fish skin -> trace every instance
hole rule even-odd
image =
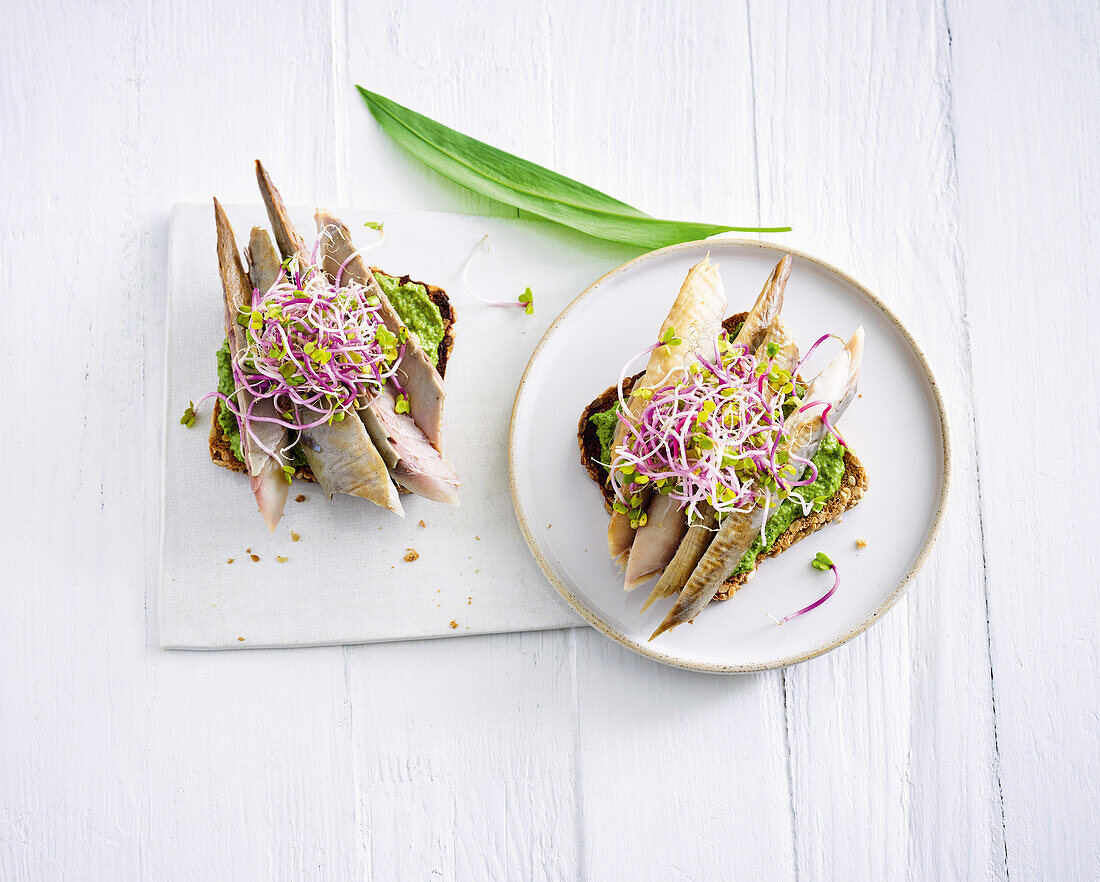
[[[624,580],[624,590],[631,591],[666,566],[674,556],[688,528],[685,514],[677,502],[667,495],[655,494],[648,508],[646,524],[638,529],[628,558]]]
[[[270,532],[274,532],[283,514],[290,487],[281,466],[275,459],[268,457],[259,474],[255,476],[250,476],[250,484],[260,512]]]
[[[627,515],[613,511],[610,518],[608,529],[608,547],[613,561],[620,567],[627,567],[629,555],[635,536],[635,528],[631,526],[630,520]]]
[[[458,478],[439,450],[443,394],[441,377],[411,335],[401,362],[403,368],[408,358],[410,370],[405,376],[406,383],[419,376],[416,388],[424,394],[419,395],[409,386],[405,386],[411,413],[398,414],[396,410],[396,398],[390,383],[358,412],[366,435],[392,480],[409,491],[433,501],[459,506]],[[325,210],[319,209],[315,215],[319,231],[328,231],[330,236],[323,246],[324,271],[334,281],[340,266],[353,252],[347,226]],[[383,321],[394,334],[404,327],[379,285],[360,257],[356,256],[348,262],[340,279],[352,279],[366,286],[381,300]],[[414,417],[418,396],[421,402],[434,402],[435,444]],[[413,367],[418,361],[430,368],[435,380]]]
[[[241,431],[241,446],[257,507],[270,531],[274,532],[284,510],[289,485],[284,476],[281,437],[285,440],[285,430],[275,424],[257,421],[249,424],[249,431]],[[217,235],[217,252],[224,299],[226,333],[233,360],[245,343],[244,330],[236,321],[238,311],[251,307],[252,286],[245,272],[230,223],[220,203],[214,198],[214,206]],[[251,396],[241,389],[236,396],[238,407],[256,417],[276,417],[271,402],[262,401],[254,405]],[[256,442],[256,438],[275,453],[274,457]]]
[[[347,414],[341,422],[324,423],[302,432],[300,446],[322,490],[331,498],[337,492],[366,499],[404,518],[404,511],[396,488],[391,480],[381,455],[372,443],[362,422],[353,414]]]
[[[266,232],[254,227],[251,232],[249,245],[246,249],[246,256],[249,262],[248,274],[252,288],[265,294],[278,279],[281,269],[276,253]],[[285,427],[275,423],[259,422],[252,426],[253,432],[264,446],[279,453],[280,471],[286,460],[283,454],[287,446],[288,431]],[[253,414],[271,418],[278,416],[272,402],[259,402],[253,409]],[[235,329],[243,335],[244,331],[238,324]],[[286,484],[285,479],[280,473],[279,478]]]
[[[788,253],[776,264],[733,341],[737,345],[744,345],[751,351],[756,351],[772,324],[781,311],[787,282],[791,271],[792,259]]]
[[[384,425],[374,410],[369,407],[365,407],[357,410],[372,441],[382,457],[388,469],[393,470],[400,458],[396,450],[390,441]]]
[[[715,534],[713,517],[709,518],[708,528],[704,526],[687,527],[686,513],[681,510],[679,516],[681,521],[680,534],[684,539],[670,550],[666,546],[662,551],[668,556],[653,558],[653,552],[647,548],[647,565],[653,565],[652,573],[664,567],[665,572],[643,607],[643,611],[656,600],[672,595],[682,589]],[[766,357],[767,346],[774,343],[779,348],[771,363],[778,370],[794,371],[798,363],[799,351],[793,336],[778,314],[782,301],[782,287],[786,281],[786,274],[776,277],[777,284],[772,288],[778,290],[778,301],[773,297],[768,298],[773,303],[767,310],[773,317],[763,336],[751,331],[747,339],[759,339],[756,354],[758,361]],[[632,562],[639,543],[648,524],[637,532],[630,558]],[[680,550],[686,543],[687,547],[681,557]],[[674,527],[668,527],[665,533],[673,531]],[[680,562],[673,568],[678,557]],[[628,564],[628,585],[630,568]]]
[[[253,227],[251,232],[246,254],[249,263],[248,272],[253,289],[263,295],[278,281],[282,274],[282,268],[276,251],[267,232],[257,227]],[[281,464],[285,464],[283,453],[287,447],[288,429],[275,423],[259,422],[251,428],[265,446],[278,452]],[[256,406],[263,411],[254,409],[253,413],[268,417],[277,417],[273,403],[262,402]],[[243,335],[243,329],[236,327]]]
[[[251,479],[252,493],[268,530],[274,531],[283,515],[288,487],[283,473],[282,447],[277,444],[277,433],[272,431],[272,423],[257,422],[247,431],[241,431],[241,451]],[[213,214],[218,232],[218,268],[226,313],[226,336],[229,341],[230,355],[234,360],[244,342],[244,330],[237,322],[237,312],[252,305],[252,286],[244,270],[233,229],[220,202],[216,198],[213,202]],[[275,417],[275,410],[267,400],[252,407],[252,396],[240,389],[237,396],[237,406],[257,417]],[[274,453],[274,457],[255,442],[253,433]]]
[[[245,252],[248,263],[248,272],[253,288],[258,290],[261,296],[265,294],[284,276],[279,255],[267,231],[259,227],[253,227],[250,234],[249,244]]]
[[[676,347],[659,347],[651,353],[645,373],[632,388],[624,415],[631,424],[636,421],[642,407],[641,391],[656,388],[678,370],[683,370],[696,354],[710,344],[719,331],[727,303],[724,289],[717,265],[711,265],[708,256],[691,267],[671,308],[658,333],[658,340],[671,328],[682,342]],[[613,437],[613,449],[621,445],[627,429],[620,420]]]
[[[456,506],[460,505],[457,489],[460,484],[452,468],[439,451],[434,448],[420,429],[407,415],[396,413],[396,396],[388,384],[367,406],[371,413],[365,414],[360,409],[360,417],[364,424],[372,424],[373,432],[385,434],[387,449],[398,459],[389,473],[395,482],[414,493],[430,500]]]
[[[362,422],[349,414],[344,420],[330,424],[325,423],[303,432],[300,447],[323,490],[330,496],[338,492],[367,499],[404,517],[403,509],[383,458],[372,442]],[[285,259],[299,255],[308,256],[307,245],[291,223],[282,199],[262,164],[256,160],[257,179],[279,249]],[[306,422],[312,422],[307,413],[303,413]]]
[[[684,586],[707,549],[716,531],[714,510],[708,510],[707,517],[701,522],[690,526],[675,553],[640,611],[645,612],[655,601],[669,597],[679,592]]]
[[[260,474],[251,476],[252,488],[269,529],[273,532],[284,510],[290,484],[287,480],[282,468],[286,463],[284,452],[287,448],[288,431],[285,427],[274,423],[257,422],[252,428],[264,445],[278,453],[278,461],[270,459],[261,467]],[[253,226],[245,253],[248,264],[248,273],[254,296],[257,289],[263,295],[277,282],[282,271],[277,253],[266,231]],[[261,402],[252,409],[254,414],[271,417],[277,416],[273,404],[269,402]]]
[[[748,549],[758,534],[763,521],[764,507],[760,506],[749,512],[736,512],[726,517],[686,584],[675,604],[649,639],[652,640],[683,622],[692,620],[712,599],[732,568]]]
[[[682,343],[674,347],[659,347],[651,353],[645,374],[632,388],[624,416],[632,425],[642,409],[640,391],[656,388],[686,366],[718,333],[728,304],[718,267],[710,263],[709,255],[690,269],[673,304],[658,333],[659,340],[671,327]],[[612,511],[607,533],[609,553],[616,562],[629,564],[629,556],[636,535],[628,515]],[[612,451],[622,444],[626,429],[621,419],[614,431]]]
[[[445,393],[443,381],[434,363],[428,356],[414,333],[410,332],[397,372],[399,383],[406,393],[410,407],[410,415],[436,449],[442,452],[442,424]],[[350,234],[345,224],[325,209],[318,209],[315,216],[318,232],[328,232],[323,242],[323,264],[326,273],[333,279],[346,260],[341,279],[349,278],[367,287],[380,301],[380,315],[389,332],[396,334],[405,326],[394,308],[361,256],[355,253]]]
[[[738,512],[727,517],[672,608],[650,638],[650,640],[686,621],[691,621],[713,598],[722,583],[758,534],[764,519],[764,507],[759,506],[750,512]],[[832,405],[828,419],[835,425],[855,395],[864,344],[864,330],[860,325],[845,347],[811,383],[804,398],[808,401],[819,400]],[[788,448],[791,453],[808,459],[812,457],[826,430],[821,415],[825,409],[823,405],[792,414],[785,427],[792,440]]]
[[[755,351],[766,342],[777,342],[782,348],[775,361],[778,367],[793,370],[797,362],[797,348],[789,332],[779,318],[792,264],[791,255],[785,255],[776,265],[746,317],[733,342]],[[653,574],[666,567],[673,558],[688,528],[686,513],[681,511],[677,517],[666,516],[658,519],[659,525],[651,530],[652,517],[635,535],[627,560],[624,588],[629,591]],[[703,349],[713,338],[697,337],[693,354]],[[640,554],[642,562],[637,565],[631,564],[636,554]]]
[[[274,186],[268,173],[258,158],[255,162],[255,168],[257,180],[279,249],[284,259],[290,258],[299,253],[306,256],[310,253],[306,243],[291,222],[281,195]]]

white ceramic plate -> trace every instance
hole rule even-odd
[[[776,558],[763,561],[754,578],[728,601],[709,605],[694,622],[646,642],[672,603],[672,598],[639,613],[652,583],[624,593],[621,572],[608,559],[605,536],[608,519],[598,490],[582,466],[576,436],[578,417],[587,404],[617,379],[625,361],[652,342],[690,266],[709,253],[720,268],[732,314],[749,308],[774,264],[788,249],[756,241],[713,240],[669,247],[638,258],[599,279],[562,312],[536,348],[519,387],[512,416],[509,453],[513,498],[520,526],[540,567],[565,600],[596,628],[631,649],[662,662],[687,668],[730,673],[778,667],[804,660],[838,646],[867,627],[895,602],[924,561],[939,528],[949,480],[949,442],[942,400],[926,360],[909,333],[881,301],[855,280],[814,258],[795,252],[783,313],[803,350],[825,331],[846,337],[862,322],[867,335],[859,393],[839,427],[869,473],[869,491],[857,507]],[[828,589],[832,577],[808,566],[817,551],[826,552],[840,568],[841,587],[826,604],[780,627],[770,620],[805,606]],[[811,377],[836,351],[823,346],[803,373]]]

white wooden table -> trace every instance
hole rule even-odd
[[[0,528],[0,879],[1096,879],[1100,874],[1096,528],[1100,190],[1100,8],[1089,2],[964,3],[549,3],[519,11],[512,2],[359,4],[333,2],[4,3],[0,38],[0,343],[4,347],[0,444],[8,488]],[[793,224],[783,241],[821,255],[865,281],[902,315],[930,355],[949,403],[956,471],[947,522],[932,558],[904,601],[870,631],[830,654],[790,670],[728,679],[661,668],[584,629],[361,647],[200,654],[160,652],[148,606],[157,556],[167,214],[175,201],[254,201],[250,161],[262,156],[295,191],[332,204],[509,213],[425,172],[383,137],[353,90],[355,81],[666,217]]]

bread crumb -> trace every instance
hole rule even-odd
[[[277,555],[276,558],[277,562],[282,563],[284,563],[288,561],[288,557],[279,555]]]
[[[245,641],[245,638],[242,636],[237,637],[238,641],[243,642]]]
[[[227,564],[231,564],[233,563],[235,559],[233,558],[228,558],[227,560]]]
[[[260,559],[260,557],[252,552],[250,547],[246,549],[246,552],[250,557],[253,562],[258,562]]]
[[[548,523],[547,528],[548,529],[552,528],[552,524]]]
[[[468,605],[472,605],[472,597],[468,597]]]
[[[458,628],[458,624],[456,620],[451,620],[450,625],[451,629],[456,629]]]
[[[299,534],[292,530],[290,534],[292,542],[298,542],[301,538]]]
[[[480,541],[480,537],[475,535],[475,540]]]
[[[406,562],[411,562],[415,561],[419,558],[419,554],[415,550],[411,548],[407,548],[405,554],[403,558]]]
[[[868,544],[866,540],[862,538],[858,538],[855,542],[856,549],[862,549],[866,548]]]
[[[419,526],[423,528],[427,526],[424,520],[422,518],[419,522]]]
[[[298,494],[295,498],[294,502],[299,503],[306,501],[306,496],[303,494]]]

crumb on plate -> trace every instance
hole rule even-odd
[[[458,624],[456,620],[451,620],[450,625],[451,629],[456,629],[458,628]]]
[[[305,501],[307,497],[303,494],[298,494],[295,498],[295,503],[300,503]]]
[[[857,549],[862,549],[866,548],[868,544],[866,540],[862,538],[858,538],[855,543]]]

